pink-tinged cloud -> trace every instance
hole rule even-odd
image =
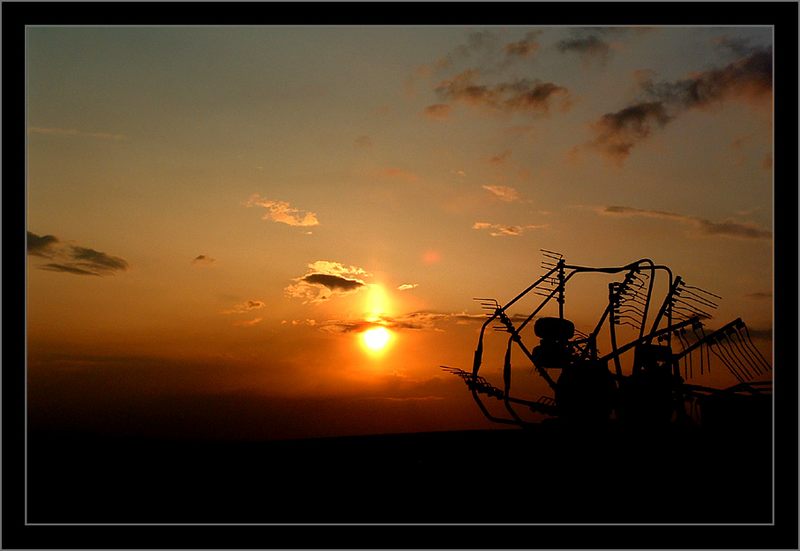
[[[521,200],[518,192],[515,188],[507,186],[489,185],[483,185],[482,188],[486,190],[494,197],[504,202],[512,202]]]
[[[408,170],[403,169],[395,167],[389,167],[378,171],[379,176],[387,178],[404,180],[410,182],[416,182],[419,178],[416,174]]]
[[[423,114],[427,117],[433,120],[439,121],[443,121],[448,119],[450,115],[451,111],[451,106],[447,104],[443,104],[433,104],[428,106],[424,109]]]
[[[547,225],[512,225],[496,224],[485,222],[475,222],[472,227],[473,229],[480,230],[485,230],[489,231],[489,235],[493,237],[508,236],[519,236],[526,232],[526,231],[547,228]]]
[[[745,239],[772,239],[772,233],[751,223],[744,223],[732,221],[715,222],[707,219],[665,211],[642,209],[623,206],[609,206],[596,209],[599,214],[604,215],[653,218],[670,220],[692,226],[703,236],[715,236]]]
[[[423,253],[422,257],[422,261],[426,264],[433,264],[437,263],[441,261],[441,253],[436,250],[428,250]]]
[[[242,320],[233,322],[233,325],[239,327],[251,327],[256,325],[262,322],[264,318],[256,318],[248,320]]]
[[[244,205],[248,207],[257,206],[264,207],[267,211],[261,219],[287,224],[291,226],[299,226],[303,227],[320,225],[315,213],[310,211],[304,212],[291,206],[288,202],[261,198],[259,194],[253,194]]]

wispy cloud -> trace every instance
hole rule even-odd
[[[620,164],[628,157],[632,148],[650,135],[654,129],[663,127],[688,110],[701,109],[733,99],[751,103],[761,102],[770,98],[772,89],[772,48],[750,49],[746,55],[722,67],[699,72],[681,80],[656,82],[651,75],[641,78],[640,84],[645,100],[636,102],[620,111],[605,114],[592,125],[596,137],[589,145]]]
[[[716,236],[746,239],[768,239],[772,238],[772,233],[753,224],[731,221],[715,222],[707,219],[670,212],[622,206],[608,206],[597,209],[598,213],[604,215],[654,218],[671,220],[692,226],[696,229],[699,234],[707,236]]]
[[[255,310],[262,309],[265,305],[264,301],[258,300],[254,300],[253,299],[234,305],[232,308],[224,310],[220,313],[225,314],[237,314],[246,313]]]
[[[117,134],[100,132],[88,132],[75,129],[70,129],[47,127],[29,127],[28,130],[29,134],[35,134],[55,136],[69,136],[91,138],[105,140],[122,141],[127,139],[127,136],[121,134]]]
[[[364,269],[353,266],[346,266],[341,263],[323,260],[308,264],[308,273],[293,280],[295,282],[283,289],[288,297],[302,299],[304,303],[320,303],[334,296],[346,295],[357,291],[367,285],[361,278],[369,275]]]
[[[515,188],[507,186],[491,185],[483,185],[482,188],[488,191],[491,195],[500,200],[506,202],[520,201],[520,197],[519,193]]]
[[[249,207],[258,206],[265,208],[267,211],[262,218],[266,220],[270,220],[286,224],[292,226],[299,226],[303,227],[320,225],[315,212],[305,211],[294,208],[287,202],[262,198],[259,194],[254,194],[246,201],[245,206]]]
[[[420,178],[414,173],[405,169],[394,167],[389,167],[377,171],[377,175],[381,177],[404,180],[410,182],[415,182]]]
[[[597,60],[605,63],[611,50],[610,43],[604,40],[594,33],[588,35],[565,39],[560,41],[556,44],[556,48],[563,53],[568,53],[573,52],[582,56],[585,61]]]
[[[514,225],[496,224],[485,222],[475,222],[472,227],[473,229],[480,230],[485,230],[489,231],[489,235],[493,237],[504,236],[519,236],[529,230],[543,229],[547,227],[547,225]]]
[[[192,264],[199,265],[208,265],[214,262],[216,260],[206,255],[201,254],[196,257],[192,260]]]
[[[262,322],[264,318],[258,317],[248,320],[240,320],[233,322],[233,325],[239,327],[251,327],[256,325]]]
[[[491,156],[488,160],[489,163],[495,165],[500,165],[504,164],[510,157],[512,152],[510,149],[502,152],[496,155]]]
[[[521,58],[528,58],[534,55],[540,47],[540,44],[537,39],[542,33],[542,31],[530,31],[520,40],[512,42],[506,44],[503,49],[507,57],[512,59]]]
[[[34,256],[50,259],[56,261],[39,266],[40,269],[73,274],[99,276],[112,275],[116,272],[128,270],[129,266],[128,262],[119,257],[109,255],[103,252],[85,247],[62,242],[56,237],[52,235],[40,236],[28,230],[27,235],[28,254]]]
[[[410,290],[415,288],[419,285],[415,283],[411,284],[402,284],[397,287],[397,290],[402,291]]]
[[[447,104],[443,104],[433,104],[428,106],[424,109],[423,114],[427,117],[433,120],[439,121],[443,121],[448,119],[451,111],[451,106]]]
[[[366,135],[362,135],[355,138],[354,142],[354,146],[365,149],[372,147],[373,139]]]
[[[555,99],[559,98],[561,107],[564,111],[571,106],[568,89],[550,82],[527,79],[521,79],[490,85],[476,83],[480,73],[476,70],[467,70],[450,79],[442,81],[434,90],[443,101],[458,102],[475,107],[481,107],[500,112],[542,113],[547,114],[550,110]]]

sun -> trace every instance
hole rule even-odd
[[[388,344],[391,339],[391,332],[384,327],[375,327],[364,331],[361,335],[362,343],[369,351],[378,352],[383,350]]]

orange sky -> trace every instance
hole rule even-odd
[[[488,427],[460,380],[439,370],[439,364],[470,368],[482,312],[472,296],[509,300],[542,273],[540,248],[554,250],[580,265],[621,265],[645,257],[669,266],[687,281],[723,297],[710,329],[742,316],[764,354],[770,356],[772,317],[772,35],[770,27],[713,28],[415,27],[265,27],[224,28],[145,27],[131,28],[29,27],[27,31],[28,370],[32,422],[118,431],[275,437]],[[585,276],[568,293],[566,315],[587,332],[605,307],[609,276]],[[522,358],[515,357],[515,387],[535,398],[549,391]],[[499,375],[505,338],[488,342],[486,378]],[[387,327],[385,347],[375,351],[364,345],[364,331],[377,324]],[[721,367],[693,382],[725,386],[736,381]],[[527,315],[535,302],[528,301],[513,312]]]

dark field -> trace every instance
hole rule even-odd
[[[428,433],[263,442],[237,441],[164,440],[61,432],[30,432],[28,442],[28,523],[758,523],[772,522],[772,455],[771,432],[667,430],[657,434],[615,430],[582,434],[543,424],[531,430],[510,430]]]

